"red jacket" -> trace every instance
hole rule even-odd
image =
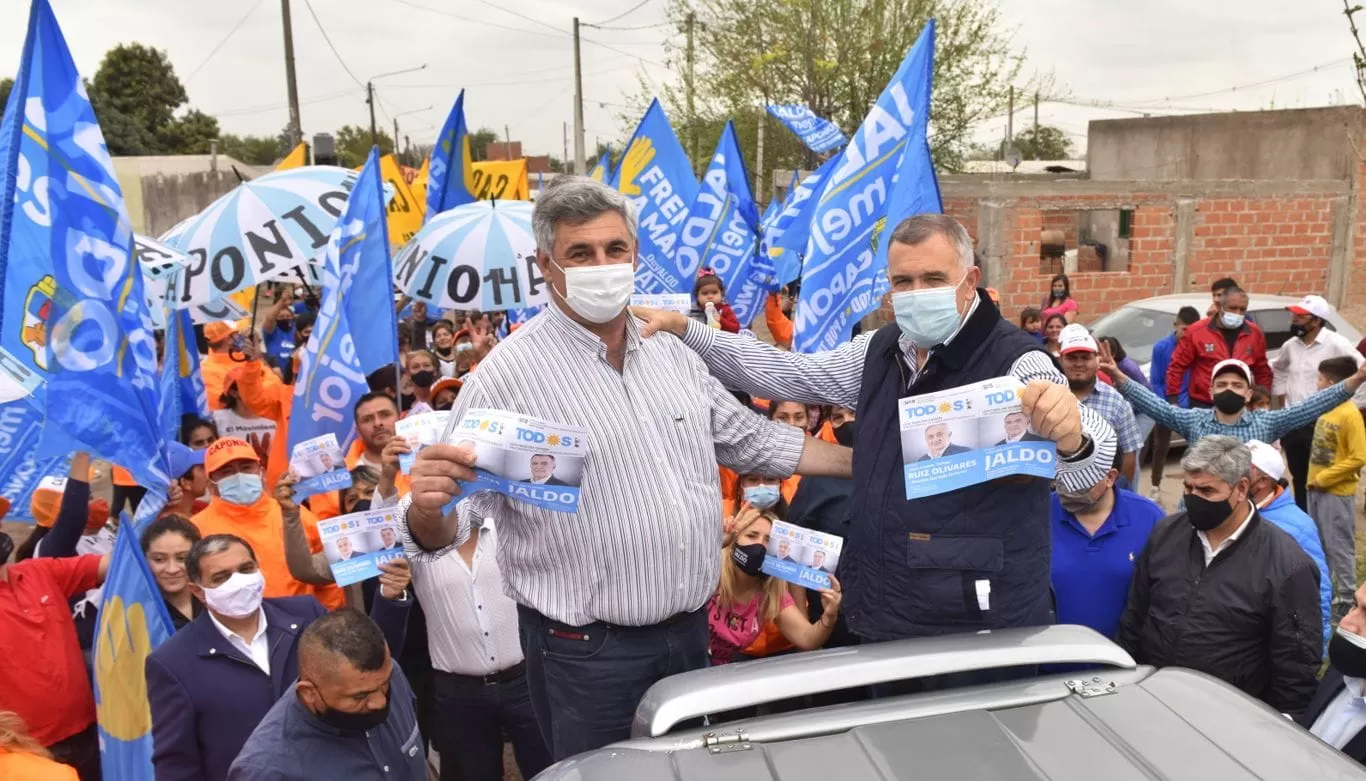
[[[1223,331],[1206,318],[1189,327],[1175,349],[1166,378],[1166,392],[1168,397],[1179,395],[1183,376],[1190,370],[1189,396],[1193,402],[1211,404],[1211,374],[1215,365],[1225,359],[1236,358],[1243,361],[1251,368],[1256,384],[1271,389],[1274,374],[1267,360],[1267,346],[1263,331],[1254,323],[1247,320],[1239,331],[1233,350],[1229,350]]]

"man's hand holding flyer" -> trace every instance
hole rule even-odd
[[[474,482],[462,485],[462,496],[482,490],[491,490],[547,510],[569,513],[577,513],[587,442],[587,431],[582,428],[544,421],[533,417],[499,410],[478,409],[468,411],[462,420],[448,428],[444,438],[447,444],[472,448],[476,456],[474,468],[477,478]]]
[[[319,522],[317,528],[334,578],[338,586],[345,586],[380,575],[379,565],[404,556],[394,508],[386,508],[355,513]]]
[[[349,488],[353,483],[335,435],[330,433],[297,444],[291,456],[290,467],[299,479],[294,491],[295,498],[301,500],[309,496]]]
[[[450,415],[449,411],[435,411],[406,417],[396,423],[396,435],[405,439],[409,446],[411,452],[399,456],[400,471],[405,475],[409,474],[418,453],[424,448],[441,442],[443,433],[448,425]]]
[[[1019,396],[1024,386],[1015,378],[1005,377],[899,400],[899,414],[907,498],[911,499],[944,493],[1002,477],[1018,475],[1052,478],[1056,472],[1056,446],[1029,429],[1029,417],[1023,412]]]

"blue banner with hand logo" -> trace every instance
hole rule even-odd
[[[678,247],[683,225],[698,192],[698,183],[687,157],[657,99],[652,102],[638,126],[610,183],[632,201],[638,217],[639,265],[636,278],[636,292],[650,294],[691,292],[698,269],[696,260],[683,262]]]
[[[802,140],[805,145],[815,153],[822,154],[843,146],[847,141],[840,129],[832,122],[818,116],[805,104],[791,104],[787,105],[767,105],[768,113],[777,119]]]
[[[462,90],[439,134],[431,153],[424,224],[439,213],[476,200],[473,168],[463,107],[464,90]]]

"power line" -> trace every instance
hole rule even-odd
[[[556,35],[534,31],[456,14],[451,12],[418,4],[409,0],[392,0],[396,3],[446,17],[458,20],[540,37],[563,39],[568,37],[568,33],[561,31]]]
[[[580,37],[580,40],[585,43],[589,43],[637,60],[664,68],[669,68],[667,64],[639,56],[607,44],[591,39]]]
[[[647,4],[651,0],[642,0],[624,12],[601,22],[587,25],[591,27],[599,27],[619,20],[635,12]]]
[[[512,86],[530,84],[559,82],[570,77],[562,72],[560,75],[536,79],[504,80],[481,82],[390,86],[386,88],[387,92],[402,90],[425,89],[454,89],[497,86]],[[615,72],[620,69],[616,67],[610,67],[591,72],[585,73],[584,76],[596,76]],[[553,70],[564,71],[563,66]]]
[[[306,7],[313,19],[328,46],[343,69],[358,86],[365,87],[365,83],[354,74],[347,65],[330,39],[318,16],[311,5],[311,0],[304,0]]]
[[[187,84],[195,78],[195,77],[244,24],[248,19],[260,6],[265,0],[260,0],[244,15],[243,15],[224,37],[190,73],[185,80]]]
[[[1212,91],[1165,97],[1148,100],[1125,100],[1122,104],[1132,106],[1154,104],[1160,104],[1176,100],[1208,97],[1245,90],[1278,82],[1291,80],[1315,73],[1324,69],[1351,62],[1351,58],[1339,58],[1305,69],[1259,81]],[[1096,104],[1106,104],[1108,101],[1091,101]]]
[[[513,10],[495,4],[486,0],[475,0],[481,4],[548,28],[558,33],[568,35],[568,31],[558,28],[548,23]]]
[[[213,116],[218,117],[241,116],[272,111],[288,107],[288,102],[284,103],[275,103],[240,109],[232,109],[225,111],[212,112]],[[300,105],[312,105],[358,94],[359,90],[352,88],[337,92],[302,100]]]
[[[637,31],[657,28],[672,27],[674,23],[666,21],[651,24],[630,26],[610,26],[586,24],[580,26],[609,31]]]

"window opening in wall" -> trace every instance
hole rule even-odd
[[[1125,209],[1096,209],[1092,210],[1044,210],[1040,239],[1040,273],[1047,275],[1062,273],[1097,272],[1123,272],[1128,270],[1133,211]]]

